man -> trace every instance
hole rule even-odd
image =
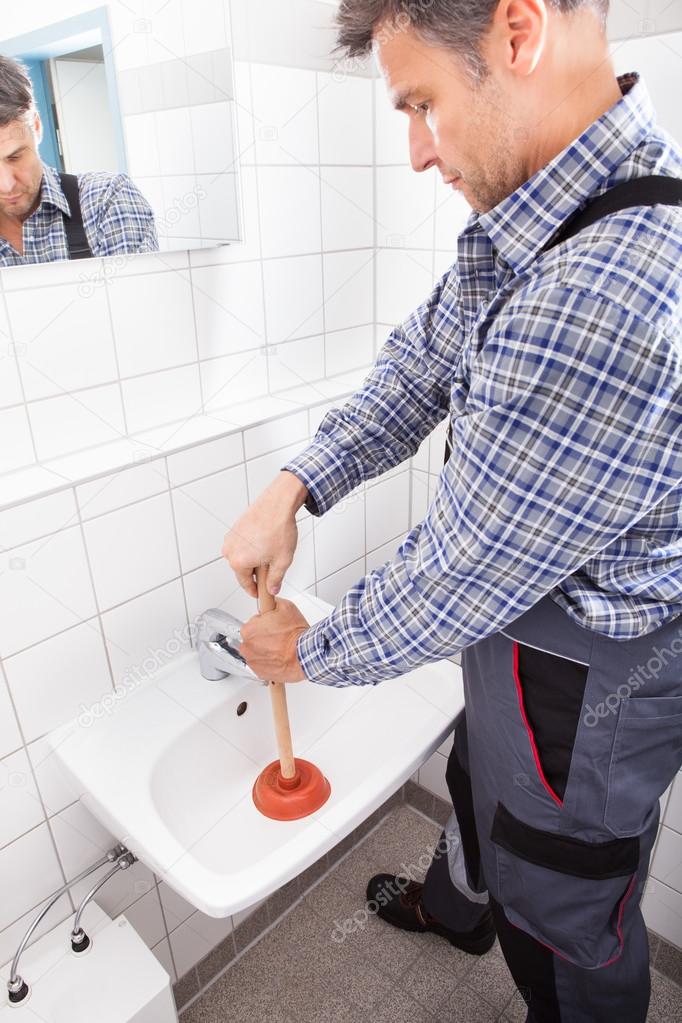
[[[147,201],[126,175],[94,171],[77,175],[62,175],[41,161],[38,150],[42,135],[40,116],[35,106],[32,84],[25,68],[17,61],[0,55],[0,267],[94,256],[157,251],[158,243],[153,213]]]
[[[649,998],[648,943],[639,905],[658,822],[658,799],[682,764],[682,369],[681,214],[673,205],[640,205],[610,215],[552,248],[556,232],[588,201],[627,180],[652,175],[682,178],[682,152],[656,124],[644,84],[635,73],[615,78],[604,33],[607,2],[600,0],[341,0],[340,43],[352,55],[372,46],[394,104],[408,115],[411,161],[417,171],[434,165],[474,209],[457,243],[457,260],[422,306],[389,336],[361,389],[342,407],[327,412],[310,447],[288,463],[226,536],[223,552],[247,593],[256,596],[253,568],[267,563],[269,592],[276,592],[295,551],[297,509],[323,514],[355,486],[413,455],[422,439],[449,413],[453,446],[427,514],[410,532],[393,559],[356,583],[327,618],[310,627],[290,601],[278,600],[274,611],[253,618],[242,628],[242,654],[261,678],[340,685],[375,683],[461,650],[466,696],[446,774],[455,812],[447,827],[448,855],[434,859],[423,885],[398,886],[388,874],[372,877],[367,890],[391,924],[416,931],[431,930],[476,955],[490,948],[495,932],[533,1023],[645,1023]]]

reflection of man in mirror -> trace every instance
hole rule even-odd
[[[16,61],[0,54],[0,266],[159,250],[153,213],[149,204],[126,174],[92,171],[77,175],[63,174],[42,162],[38,150],[42,135],[40,116],[35,106],[32,83],[24,67]]]

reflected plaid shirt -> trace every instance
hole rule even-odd
[[[334,686],[375,683],[451,654],[503,628],[548,593],[580,625],[622,641],[650,632],[682,610],[682,209],[660,205],[614,213],[543,255],[539,250],[569,215],[589,198],[624,180],[647,174],[682,176],[682,150],[656,123],[645,84],[635,73],[619,78],[622,98],[526,183],[484,215],[473,211],[457,242],[457,260],[417,311],[392,331],[361,387],[343,407],[327,412],[310,446],[284,466],[307,484],[309,512],[320,515],[364,481],[407,459],[449,411],[455,444],[424,520],[411,529],[394,557],[353,585],[330,615],[301,634],[296,647],[306,678]]]
[[[87,172],[78,175],[81,208],[86,236],[94,256],[147,252],[159,250],[153,211],[143,195],[126,175],[106,172]],[[23,223],[23,254],[19,253],[6,239],[0,237],[0,267],[65,260],[69,258],[63,215],[69,215],[69,206],[62,190],[57,172],[44,163],[39,206]]]

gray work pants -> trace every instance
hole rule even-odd
[[[528,1023],[645,1023],[650,993],[647,935],[639,906],[659,819],[659,799],[682,764],[682,617],[648,635],[624,643],[581,628],[548,596],[502,631],[464,650],[465,710],[458,720],[446,775],[455,810],[446,827],[447,854],[435,857],[425,879],[424,900],[427,911],[456,931],[471,930],[491,906],[503,952],[518,988],[528,1004]]]

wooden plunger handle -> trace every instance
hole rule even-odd
[[[296,772],[287,705],[285,684],[270,682],[269,686],[271,697],[274,724],[282,777],[286,779],[294,779]],[[258,591],[258,608],[260,613],[275,609],[275,598],[267,591],[266,584],[268,565],[256,567],[256,578]]]

